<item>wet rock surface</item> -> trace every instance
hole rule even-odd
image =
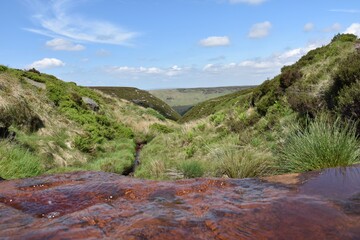
[[[35,178],[0,182],[0,239],[97,239],[101,238],[114,239],[283,239],[360,239],[360,165],[342,169],[330,169],[320,172],[280,176],[263,179],[195,179],[170,182],[147,181],[102,172],[83,172],[39,177]]]

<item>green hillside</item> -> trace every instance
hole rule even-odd
[[[225,111],[234,107],[254,108],[259,115],[265,116],[269,109],[276,104],[281,104],[290,108],[301,115],[308,114],[314,117],[319,110],[323,110],[337,112],[341,112],[346,115],[340,108],[350,100],[344,98],[350,95],[349,91],[354,93],[358,90],[357,81],[357,72],[358,50],[360,46],[354,35],[337,35],[329,45],[310,51],[307,55],[303,56],[298,62],[290,66],[284,66],[281,71],[281,74],[270,80],[266,81],[261,85],[255,88],[241,91],[198,104],[180,120],[184,122],[201,118],[220,111]],[[354,74],[353,79],[349,80],[341,80],[349,73],[340,71],[349,71]],[[350,111],[347,117],[357,118],[359,114]]]
[[[143,151],[142,164],[135,175],[139,177],[167,179],[206,176],[249,177],[288,172],[300,172],[338,166],[344,166],[360,162],[360,156],[358,135],[360,130],[357,122],[360,116],[360,43],[355,35],[336,35],[330,44],[311,51],[296,63],[282,68],[281,74],[257,87],[206,101],[195,106],[179,121],[184,123],[179,131],[156,137]]]
[[[51,75],[43,74],[34,69],[27,71],[13,69],[0,65],[0,176],[6,179],[32,176],[47,173],[80,170],[99,170],[120,173],[125,173],[130,171],[134,163],[136,142],[150,141],[157,133],[156,126],[174,125],[155,110],[142,108],[132,103],[109,96],[97,91],[71,83],[64,82]]]
[[[215,98],[235,92],[240,91],[240,90],[253,87],[254,86],[230,86],[228,87],[224,87],[202,88],[186,88],[170,89],[150,90],[149,92],[155,96],[159,98],[171,106],[175,110],[182,115],[186,113],[190,108],[197,104],[205,101],[211,99]]]
[[[146,91],[135,88],[127,87],[91,87],[91,88],[99,90],[105,93],[119,98],[124,99],[146,108],[153,108],[164,116],[169,119],[176,120],[180,119],[180,115],[169,106],[168,104]]]

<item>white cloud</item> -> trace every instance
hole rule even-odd
[[[61,38],[68,39],[79,42],[86,42],[110,44],[123,45],[129,45],[130,40],[139,35],[138,33],[129,31],[126,30],[109,22],[84,18],[68,14],[67,9],[68,8],[77,3],[77,1],[68,1],[66,0],[41,2],[37,0],[32,1],[37,7],[37,14],[33,17],[40,25],[41,27],[37,29],[29,28],[25,30],[32,32],[55,38]]]
[[[229,37],[225,36],[212,36],[205,39],[200,40],[199,44],[205,47],[225,46],[226,46],[230,44],[230,41]]]
[[[311,32],[314,28],[315,27],[313,23],[309,22],[310,23],[306,23],[304,26],[303,30],[306,32]]]
[[[345,33],[349,33],[357,35],[359,38],[360,36],[360,23],[354,23],[352,24],[346,29]]]
[[[269,21],[265,21],[265,22],[254,24],[251,29],[248,35],[249,38],[263,38],[269,35],[270,31],[271,27],[272,29],[272,25]]]
[[[285,50],[279,53],[275,53],[265,58],[251,59],[236,62],[220,63],[211,63],[200,66],[180,66],[175,65],[167,68],[155,67],[134,67],[122,66],[107,68],[105,69],[106,73],[114,77],[119,85],[127,84],[134,85],[141,83],[152,88],[154,82],[158,83],[160,87],[180,87],[184,84],[194,87],[201,86],[222,86],[259,84],[268,78],[271,78],[280,73],[280,70],[283,66],[292,64],[309,51],[324,44],[324,42],[319,42],[306,45],[307,46]]]
[[[54,58],[44,58],[44,59],[36,61],[26,67],[26,68],[30,69],[31,68],[39,69],[39,70],[43,69],[47,69],[59,67],[65,66],[65,63],[62,61],[58,59]]]
[[[267,0],[229,0],[230,3],[235,4],[240,3],[244,3],[252,5],[258,5],[263,3]]]
[[[146,75],[159,75],[171,77],[179,75],[183,73],[183,72],[187,70],[176,65],[173,66],[168,68],[148,67],[131,67],[125,66],[111,67],[106,69],[106,72],[116,74],[122,74],[135,76]]]
[[[85,49],[85,48],[83,45],[77,44],[72,43],[71,41],[59,38],[56,38],[52,40],[46,42],[46,46],[52,49],[52,50],[61,51],[81,51]]]
[[[337,23],[335,23],[329,27],[324,29],[325,32],[338,32],[340,31],[342,27],[341,24]]]
[[[262,58],[254,60],[245,60],[238,63],[218,64],[207,64],[201,69],[206,72],[219,73],[223,74],[227,74],[227,72],[232,71],[239,73],[246,72],[250,72],[247,74],[259,74],[273,72],[274,74],[279,71],[281,67],[285,65],[289,65],[295,63],[300,57],[304,55],[308,52],[320,46],[320,44],[310,44],[302,48],[296,48],[285,51],[281,53],[275,54],[267,58]]]

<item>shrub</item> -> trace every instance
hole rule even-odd
[[[349,119],[360,119],[360,81],[357,81],[357,82],[349,86],[345,87],[339,92],[338,101],[338,105],[336,109],[341,115]]]
[[[204,174],[204,168],[202,164],[198,161],[185,161],[187,162],[183,162],[180,166],[180,170],[183,174],[185,178],[193,178],[202,177]]]
[[[257,110],[259,114],[263,116],[266,115],[268,108],[274,104],[277,100],[277,96],[272,94],[268,94],[264,96],[255,104]]]
[[[217,152],[215,152],[215,158],[219,161],[219,165],[218,174],[223,175],[224,174],[231,178],[246,178],[263,176],[268,175],[274,173],[273,162],[273,155],[269,152],[258,149],[254,149],[250,147],[245,147],[247,148],[239,149],[229,148],[220,150]]]
[[[360,97],[360,53],[353,53],[340,63],[340,66],[333,76],[333,82],[328,90],[325,95],[326,102],[330,110],[334,110],[342,116],[347,119],[353,119],[357,120],[360,116],[360,109],[359,105]],[[360,126],[358,126],[357,132],[360,133]]]
[[[297,68],[290,68],[285,71],[281,73],[280,78],[280,87],[284,89],[288,88],[289,87],[294,83],[299,80],[303,76],[299,69]]]
[[[334,121],[330,120],[329,116],[321,115],[311,122],[303,129],[296,129],[291,132],[284,144],[282,151],[282,159],[280,168],[287,172],[301,172],[341,166],[346,166],[360,162],[360,156],[359,143],[356,136],[356,125],[350,122],[342,123],[339,117]]]
[[[0,65],[0,72],[4,72],[8,70],[8,67],[3,65]]]
[[[230,116],[225,122],[226,126],[228,127],[229,131],[236,133],[240,133],[248,127],[253,126],[259,121],[261,117],[257,112],[252,109],[250,109],[246,112],[241,112],[238,116],[230,115]]]
[[[223,122],[225,118],[225,114],[221,112],[219,112],[215,114],[210,117],[210,121],[216,126],[220,125],[222,122],[223,124]]]
[[[334,36],[331,42],[339,41],[344,42],[355,42],[357,40],[357,36],[353,34],[338,34]]]
[[[316,96],[305,90],[302,90],[298,88],[295,88],[291,87],[291,91],[290,91],[286,93],[287,99],[288,102],[292,110],[293,110],[303,116],[309,115],[311,116],[315,116],[321,106],[324,105],[321,97],[316,95]]]
[[[39,75],[42,74],[37,70],[34,68],[32,68],[27,71],[29,72],[35,73]]]

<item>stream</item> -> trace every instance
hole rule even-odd
[[[124,171],[122,175],[129,176],[133,176],[135,171],[137,167],[138,166],[139,166],[141,162],[140,161],[140,155],[142,148],[148,143],[145,141],[141,141],[143,142],[138,142],[136,143],[135,152],[135,158],[132,166],[128,169],[124,170]]]

